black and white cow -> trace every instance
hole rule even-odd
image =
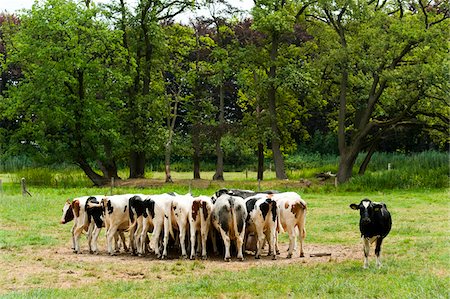
[[[272,259],[276,259],[275,243],[277,231],[277,223],[278,219],[277,204],[272,198],[273,194],[257,194],[246,199],[246,207],[248,215],[246,219],[246,233],[247,237],[250,233],[254,233],[256,238],[256,251],[255,258],[259,259],[261,255],[261,251],[264,241],[267,239],[269,243],[269,251],[268,255],[272,255]]]
[[[212,216],[212,222],[214,226],[220,234],[224,243],[225,249],[224,261],[231,261],[230,246],[231,248],[231,240],[236,240],[237,258],[242,261],[244,259],[243,254],[243,245],[245,233],[245,221],[247,217],[247,213],[245,203],[243,198],[226,194],[221,194],[215,201]]]
[[[63,212],[62,217],[60,223],[63,224],[67,223],[73,220],[74,224],[71,230],[72,238],[72,247],[75,253],[81,253],[80,245],[79,240],[83,231],[87,232],[89,252],[93,253],[92,246],[92,234],[95,226],[94,223],[89,221],[88,216],[86,209],[86,205],[89,198],[92,198],[89,196],[83,196],[75,198],[71,201],[67,200],[63,208]],[[93,197],[96,198],[101,198],[101,195]]]
[[[381,267],[380,255],[381,247],[383,239],[387,236],[391,229],[392,223],[391,216],[384,203],[373,202],[368,199],[364,199],[358,204],[351,204],[350,208],[360,211],[360,223],[359,225],[364,247],[364,268],[369,267],[368,255],[369,257],[370,244],[376,241],[375,253],[377,258],[377,266]]]

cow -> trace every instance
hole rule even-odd
[[[129,198],[129,217],[130,221],[129,226],[130,246],[132,255],[137,255],[137,254],[141,255],[141,244],[140,239],[143,226],[143,218],[145,212],[144,201],[146,200],[147,196],[143,194],[136,194]]]
[[[165,215],[169,213],[173,195],[166,193],[165,194],[151,195],[142,200],[141,204],[142,208],[142,227],[138,241],[138,255],[146,255],[146,245],[147,233],[153,228],[153,232],[150,242],[150,249],[154,251],[158,258],[162,258],[160,251],[159,242],[161,234],[164,232],[166,221],[168,225],[168,216]],[[164,258],[167,254],[167,253],[166,251]]]
[[[238,196],[244,199],[248,198],[249,197],[254,196],[258,194],[274,194],[279,192],[277,191],[272,190],[260,191],[256,192],[251,190],[231,189],[227,189],[223,188],[225,189],[220,189],[216,191],[212,198],[213,202],[219,197],[223,194],[233,195],[234,196]]]
[[[359,204],[351,204],[349,208],[360,211],[360,221],[359,226],[363,242],[364,254],[364,269],[368,268],[369,264],[368,258],[370,249],[370,244],[376,242],[375,252],[376,258],[376,264],[379,269],[381,266],[381,262],[380,257],[382,241],[387,236],[391,229],[392,225],[392,221],[391,216],[387,208],[386,204],[374,202],[366,198],[362,200]]]
[[[190,239],[191,246],[190,259],[195,259],[196,254],[195,247],[197,243],[197,251],[199,252],[201,247],[201,255],[203,260],[206,260],[207,258],[206,244],[210,228],[212,209],[213,211],[213,206],[211,198],[206,196],[200,196],[193,199],[189,213]],[[197,234],[200,237],[197,240]]]
[[[242,261],[244,260],[243,253],[243,245],[245,233],[245,229],[247,214],[245,203],[243,198],[226,194],[221,194],[215,201],[212,216],[212,222],[215,228],[220,232],[225,248],[224,261],[231,261],[231,256],[230,252],[231,240],[236,240],[237,258]]]
[[[129,199],[135,195],[131,194],[126,194],[124,195],[119,195],[107,196],[102,199],[102,204],[105,214],[105,224],[107,240],[107,250],[110,255],[114,255],[117,254],[113,250],[112,245],[113,239],[117,232],[123,231],[128,229],[130,225],[129,204]]]
[[[64,224],[74,220],[74,224],[71,229],[72,239],[72,248],[75,253],[81,254],[82,252],[80,248],[79,240],[81,235],[83,231],[87,232],[89,252],[93,253],[92,246],[92,232],[94,229],[94,223],[89,221],[88,216],[86,210],[86,204],[90,196],[83,196],[72,199],[72,203],[69,199],[64,204],[62,217],[60,223]],[[102,198],[101,194],[94,197],[97,198]]]
[[[278,218],[277,203],[272,198],[273,194],[258,194],[248,198],[245,200],[247,213],[246,224],[246,236],[251,233],[255,233],[257,242],[255,258],[259,259],[261,255],[261,250],[266,239],[269,241],[269,255],[272,255],[272,259],[276,260],[275,242]]]
[[[279,221],[278,224],[279,231],[287,231],[289,238],[289,245],[287,258],[291,258],[294,250],[296,247],[296,237],[299,232],[300,238],[300,257],[304,257],[303,245],[306,234],[306,218],[307,204],[300,196],[300,195],[294,192],[283,192],[281,193],[273,194],[272,199],[277,202],[278,214]],[[276,244],[277,252],[278,250],[278,244]]]
[[[90,223],[91,233],[91,253],[98,254],[98,249],[97,242],[99,234],[101,230],[105,225],[105,213],[102,201],[103,196],[92,196],[87,199],[86,206],[86,210],[88,217],[88,222]],[[124,230],[119,230],[114,234],[115,246],[115,253],[120,251],[119,241],[119,236],[126,252],[128,250],[125,239]]]
[[[186,242],[186,238],[189,232],[189,212],[191,209],[193,198],[190,194],[181,195],[174,193],[170,202],[170,209],[166,211],[168,217],[165,224],[164,237],[164,252],[162,258],[165,258],[167,255],[167,246],[169,238],[169,233],[175,238],[174,234],[173,229],[177,230],[181,249],[181,256],[183,259],[187,259]],[[168,224],[166,227],[166,223]]]

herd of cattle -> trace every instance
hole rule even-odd
[[[183,195],[168,193],[156,195],[131,194],[107,196],[101,195],[79,197],[65,203],[61,223],[65,224],[73,220],[72,235],[73,251],[81,254],[80,239],[83,232],[87,231],[89,253],[98,253],[97,239],[103,226],[106,230],[107,250],[110,255],[115,255],[122,246],[125,251],[129,251],[134,255],[145,255],[153,251],[159,259],[167,258],[169,242],[181,251],[182,258],[195,259],[199,253],[202,259],[206,259],[208,250],[218,254],[220,250],[224,251],[224,261],[231,261],[231,252],[236,253],[238,261],[244,259],[243,251],[247,250],[255,252],[255,258],[260,258],[263,246],[268,242],[268,253],[274,260],[279,253],[278,244],[278,232],[287,232],[289,236],[289,245],[287,258],[291,258],[297,247],[297,237],[299,237],[300,258],[304,256],[303,245],[306,234],[306,219],[307,203],[295,192],[277,192],[273,191],[257,192],[246,190],[236,190],[220,189],[212,197],[204,196],[194,197],[189,194]],[[377,239],[377,265],[380,266],[379,255],[382,240],[390,230],[390,216],[384,204],[377,204],[364,200],[358,205],[352,205],[351,208],[361,210],[360,230],[364,240],[365,263],[367,267],[368,246]],[[389,215],[389,224],[384,225],[379,233],[380,221],[385,222]],[[362,231],[370,225],[370,235]],[[129,234],[128,247],[125,237],[125,233]],[[367,216],[374,219],[367,222]],[[381,212],[383,217],[375,217]],[[150,239],[148,233],[152,233]]]

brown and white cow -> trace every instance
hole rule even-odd
[[[277,203],[279,222],[279,229],[282,229],[288,233],[289,237],[289,246],[287,258],[291,258],[294,250],[296,247],[296,237],[299,232],[300,238],[300,257],[304,257],[303,245],[306,234],[306,218],[307,204],[300,196],[300,195],[294,192],[282,192],[284,193],[273,194],[272,200],[273,198]]]
[[[245,233],[245,221],[247,217],[247,213],[245,203],[243,198],[226,194],[221,194],[215,201],[212,216],[212,222],[214,226],[220,234],[224,243],[225,249],[224,261],[230,261],[231,259],[230,248],[232,239],[236,241],[237,254],[237,258],[242,261],[244,259],[243,254],[243,245]]]
[[[211,217],[213,206],[211,198],[206,196],[200,196],[193,199],[189,213],[190,238],[191,248],[190,259],[195,259],[196,253],[195,247],[197,244],[197,252],[201,252],[202,259],[207,259],[207,255],[206,244],[210,229]]]

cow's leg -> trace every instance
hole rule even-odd
[[[217,230],[213,227],[209,232],[213,248],[213,252],[215,256],[218,256],[219,254],[217,246],[216,231]]]
[[[256,229],[256,236],[255,236],[257,239],[257,248],[255,256],[256,259],[260,259],[261,255],[261,251],[263,246],[265,242],[265,235],[263,231],[262,226],[257,226]]]
[[[160,252],[159,243],[161,233],[163,228],[161,223],[161,225],[154,225],[154,227],[150,243],[150,249],[154,251],[158,258],[160,257]],[[143,244],[143,248],[147,245]]]
[[[114,236],[114,249],[115,253],[119,253],[120,251],[119,236],[117,231],[116,234]]]
[[[382,264],[381,263],[381,247],[383,239],[382,237],[378,237],[376,241],[376,246],[375,250],[376,258],[376,264],[378,268],[380,268]]]
[[[302,226],[301,231],[299,235],[299,239],[300,253],[300,257],[304,257],[303,245],[306,233],[304,226],[303,228]],[[297,243],[296,241],[295,244]]]
[[[167,218],[164,218],[164,229],[163,246],[163,252],[160,258],[163,259],[167,257],[167,249],[169,238],[169,225],[173,225],[172,224],[171,222],[170,224]]]
[[[201,236],[202,255],[202,259],[205,260],[207,259],[207,250],[206,250],[208,234],[209,227],[207,226],[203,226],[205,227],[201,227],[201,233],[200,238]]]
[[[148,221],[145,217],[142,222],[142,228],[140,231],[140,235],[139,235],[135,237],[136,241],[137,254],[140,255],[145,255],[146,253],[146,240],[147,234],[149,227]]]
[[[236,236],[237,255],[237,259],[241,261],[245,260],[244,259],[243,252],[245,232],[245,224],[242,230],[238,236]]]
[[[134,234],[134,241],[133,246],[136,247],[132,250],[139,251],[140,249],[141,243],[145,243],[145,240],[147,236],[145,232],[145,234],[142,234],[143,226],[144,226],[144,222],[147,222],[147,219],[142,216],[140,216],[136,221],[136,226]],[[144,252],[140,252],[141,254],[145,254],[145,250]],[[144,239],[142,239],[142,236],[144,236]],[[132,244],[130,239],[130,245]]]
[[[89,224],[87,234],[87,239],[89,251],[89,253],[93,254],[92,245],[92,238],[93,232],[96,227],[94,223],[95,222],[93,222]]]
[[[224,260],[229,262],[230,260],[231,262],[230,247],[230,239],[227,233],[220,227],[220,231],[225,248],[225,253]],[[238,249],[239,251],[239,248]]]
[[[84,227],[82,225],[81,227],[77,227],[74,232],[74,253],[82,254],[81,253],[80,247],[79,240],[83,230],[84,230]]]
[[[275,224],[273,224],[268,233],[269,237],[269,254],[267,255],[271,255],[272,253],[272,259],[275,260],[276,258],[275,241],[276,243],[276,228]]]
[[[369,259],[368,261],[370,247],[370,243],[368,238],[364,238],[363,236],[363,238],[364,262],[363,268],[366,269],[368,268],[369,264]]]
[[[295,227],[291,227],[288,231],[289,239],[289,246],[288,251],[287,258],[292,258],[293,250],[294,252],[295,240],[295,236],[296,234]]]
[[[110,227],[107,233],[107,239],[108,253],[111,255],[116,255],[116,254],[113,250],[113,241],[114,237],[116,234],[118,227],[115,225]]]
[[[92,241],[92,252],[90,253],[98,254],[98,237],[102,228],[101,227],[99,228],[95,226],[93,230]]]
[[[194,222],[191,222],[190,225],[190,242],[191,247],[190,258],[191,260],[195,259],[196,253],[195,249],[196,237],[196,227]]]
[[[72,249],[75,250],[75,240],[74,233],[76,225],[76,220],[75,222],[71,229],[72,243]]]
[[[128,252],[129,250],[128,245],[127,247],[126,241],[125,234],[123,230],[122,229],[119,233],[120,238],[122,242],[123,247],[125,252]]]
[[[186,240],[187,228],[187,223],[183,222],[185,223],[179,223],[182,225],[179,225],[180,229],[179,233],[180,239],[181,252],[182,252],[181,256],[183,259],[187,259],[186,246]]]

